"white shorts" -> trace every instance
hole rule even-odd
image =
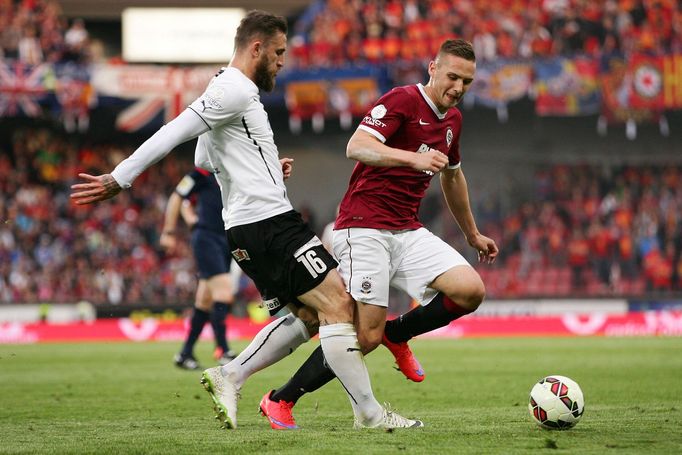
[[[390,286],[404,291],[422,305],[429,303],[438,292],[429,286],[438,276],[455,266],[470,265],[460,253],[425,228],[397,231],[362,228],[347,228],[333,231],[333,245],[334,253],[339,263],[338,269],[346,285],[346,289],[356,301],[379,306],[388,307]]]

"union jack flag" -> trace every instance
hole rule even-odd
[[[50,69],[49,65],[43,64],[30,66],[17,62],[11,65],[0,61],[0,117],[11,117],[21,115],[36,117],[41,113],[39,102],[47,95],[48,91],[44,84],[46,74]]]

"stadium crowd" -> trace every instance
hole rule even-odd
[[[0,59],[16,60],[28,65],[36,65],[44,62],[55,63],[64,63],[68,62],[85,63],[89,61],[89,35],[82,19],[74,19],[69,23],[62,13],[60,3],[55,0],[0,0]]]
[[[497,268],[479,268],[490,294],[497,297],[536,295],[589,296],[620,295],[641,295],[646,292],[682,291],[682,169],[679,165],[661,166],[635,166],[605,167],[586,165],[563,165],[539,170],[534,177],[536,200],[523,203],[519,208],[504,216],[493,210],[481,215],[486,230],[496,231],[505,252]]]
[[[133,149],[121,146],[74,146],[73,142],[47,129],[29,129],[14,130],[9,151],[0,149],[0,302],[71,302],[86,300],[95,303],[124,303],[147,302],[152,304],[189,302],[193,301],[196,282],[192,256],[185,242],[181,245],[177,254],[166,258],[159,247],[158,238],[167,196],[173,189],[171,182],[178,181],[191,165],[176,159],[169,159],[140,177],[142,183],[114,200],[92,207],[78,207],[69,201],[69,188],[79,172],[92,172],[108,168],[131,153]]]
[[[166,201],[174,185],[192,164],[172,155],[140,177],[139,183],[116,198],[94,207],[78,207],[68,200],[69,188],[78,172],[97,172],[110,167],[132,152],[132,147],[107,145],[74,146],[74,142],[48,129],[29,128],[14,131],[9,147],[0,148],[0,302],[68,302],[178,304],[192,301],[196,283],[194,263],[187,242],[182,242],[176,254],[165,256],[158,242]],[[534,200],[520,203],[506,213],[498,209],[500,201],[474,202],[481,229],[492,233],[504,249],[497,265],[477,267],[486,282],[489,297],[556,295],[639,295],[648,291],[682,291],[682,166],[607,167],[566,165],[540,169],[535,177]],[[462,251],[467,251],[455,226],[444,236]],[[428,216],[438,224],[439,216]]]
[[[604,52],[639,53],[682,52],[682,4],[675,0],[449,0],[322,0],[315,3],[295,26],[296,35],[291,42],[291,53],[299,66],[330,66],[353,62],[390,62],[399,60],[430,59],[445,38],[462,37],[474,43],[478,61],[500,58],[529,58],[537,56],[571,55],[580,53],[597,56]]]

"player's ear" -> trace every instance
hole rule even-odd
[[[430,77],[434,77],[433,76],[435,72],[437,63],[436,62],[436,61],[431,60],[428,66],[428,73]]]
[[[263,45],[262,41],[258,40],[252,43],[251,48],[251,53],[253,57],[258,58],[263,50]]]

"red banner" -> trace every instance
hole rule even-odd
[[[427,338],[560,336],[682,336],[682,311],[650,311],[615,315],[598,313],[586,314],[566,314],[559,316],[510,316],[480,317],[472,316],[461,319],[445,327],[421,336]],[[127,319],[102,319],[89,323],[49,324],[41,323],[0,323],[0,344],[15,343],[105,341],[181,341],[187,333],[187,321],[166,322],[151,318],[137,322]],[[228,319],[229,339],[251,339],[265,324],[256,324],[247,319]],[[211,329],[207,326],[201,338],[212,338]]]
[[[631,74],[630,107],[637,109],[644,109],[659,110],[663,109],[664,103],[664,94],[663,58],[643,55],[633,55],[630,61],[629,70]]]

